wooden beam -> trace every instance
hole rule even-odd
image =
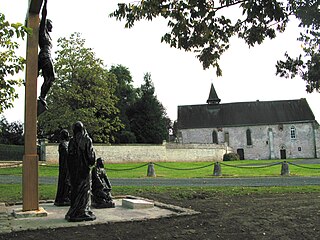
[[[43,0],[29,0],[29,8],[28,13],[39,14],[41,7],[43,3]]]
[[[38,181],[38,166],[37,143],[37,88],[38,66],[38,43],[39,25],[40,21],[38,13],[28,13],[27,26],[33,29],[32,34],[28,34],[27,41],[26,66],[26,74],[25,97],[25,148],[23,162],[23,171],[22,178],[23,182],[22,186],[23,190],[22,192],[23,198],[23,211],[39,210]]]

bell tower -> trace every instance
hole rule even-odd
[[[217,94],[213,85],[213,83],[211,83],[211,87],[209,95],[207,102],[209,104],[219,104],[221,100],[221,99],[218,98]]]

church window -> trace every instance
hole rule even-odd
[[[296,129],[293,125],[292,127],[291,125],[290,134],[291,139],[296,139]]]
[[[214,130],[213,129],[212,135],[212,139],[213,143],[218,144],[218,136],[216,131]]]
[[[246,130],[246,135],[247,145],[250,145],[248,146],[252,145],[252,143],[251,130],[249,129]]]
[[[283,124],[279,124],[278,127],[279,131],[283,131]]]
[[[229,146],[229,133],[227,132],[226,131],[224,135],[225,141]]]

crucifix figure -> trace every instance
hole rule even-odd
[[[53,63],[51,55],[52,44],[50,34],[52,30],[52,21],[47,18],[47,0],[44,0],[44,4],[43,6],[41,20],[39,28],[39,44],[40,50],[38,60],[38,71],[42,70],[42,76],[43,74],[44,81],[42,86],[38,104],[39,104],[38,109],[38,116],[47,109],[45,100],[46,96],[52,85],[55,78]]]

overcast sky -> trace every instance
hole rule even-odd
[[[143,77],[146,72],[150,72],[155,88],[157,97],[164,106],[171,120],[177,120],[177,105],[205,104],[208,97],[211,83],[213,83],[221,103],[255,101],[286,100],[306,98],[318,121],[320,120],[319,93],[307,94],[305,90],[305,82],[299,78],[291,79],[280,78],[275,75],[276,70],[275,65],[277,60],[282,59],[286,51],[294,56],[301,52],[301,44],[295,40],[299,35],[299,30],[296,22],[292,22],[285,33],[281,34],[274,40],[266,40],[263,44],[249,49],[242,40],[232,39],[230,48],[223,56],[220,63],[223,71],[223,77],[216,78],[214,68],[204,71],[201,64],[192,52],[187,53],[182,50],[171,48],[166,44],[161,42],[161,36],[167,32],[166,22],[160,18],[150,22],[137,22],[132,29],[124,29],[124,23],[108,17],[109,13],[116,9],[118,2],[127,2],[129,1],[92,0],[88,1],[82,0],[48,0],[48,16],[53,22],[53,29],[51,35],[53,42],[53,52],[57,51],[57,39],[61,37],[68,37],[74,32],[82,32],[82,38],[86,39],[86,47],[92,48],[98,57],[102,59],[109,69],[113,65],[121,64],[129,68],[133,78],[135,87],[139,87],[143,82]],[[10,22],[24,22],[27,10],[28,0],[0,0],[0,10]],[[14,102],[15,108],[4,112],[6,117],[9,121],[24,120],[24,88],[17,89],[21,97]],[[25,56],[25,42],[21,42],[20,53]],[[39,78],[38,84],[40,88],[43,79]]]

